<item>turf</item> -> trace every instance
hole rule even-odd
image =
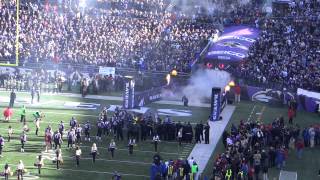
[[[9,123],[0,122],[0,134],[6,135],[9,124],[14,128],[15,134],[15,139],[11,142],[6,144],[4,150],[4,157],[0,159],[0,168],[3,168],[5,163],[9,163],[12,167],[17,164],[20,159],[22,159],[31,175],[37,175],[36,169],[32,167],[38,155],[44,150],[43,139],[44,129],[48,124],[52,125],[53,129],[57,129],[58,123],[62,120],[67,124],[72,116],[76,117],[80,123],[88,120],[95,123],[100,109],[92,110],[69,109],[64,106],[64,103],[69,101],[74,102],[96,103],[101,105],[99,108],[110,105],[120,105],[121,101],[111,101],[87,99],[54,95],[42,95],[40,105],[27,105],[27,116],[28,124],[31,129],[26,147],[25,153],[20,153],[20,143],[18,139],[22,128],[22,124],[18,122],[19,114],[21,105],[30,102],[30,94],[26,93],[18,93],[14,111],[14,116]],[[118,171],[122,175],[123,179],[138,180],[149,179],[149,170],[154,152],[153,146],[150,140],[146,142],[140,143],[134,149],[134,155],[130,156],[128,154],[126,141],[120,142],[116,142],[118,150],[116,150],[115,158],[112,160],[110,155],[107,151],[107,147],[111,137],[105,137],[102,142],[97,143],[100,153],[97,162],[93,166],[89,153],[89,149],[92,143],[85,143],[81,144],[83,155],[80,163],[80,167],[76,167],[73,157],[74,150],[68,150],[65,142],[63,145],[64,164],[61,170],[56,170],[54,164],[49,160],[45,160],[45,166],[39,179],[53,180],[54,179],[110,179],[114,171]],[[281,115],[287,116],[287,108],[274,108],[261,103],[256,103],[245,101],[237,105],[236,109],[227,127],[228,130],[232,123],[238,124],[241,119],[247,120],[252,111],[252,119],[260,118],[265,122],[270,122],[275,118]],[[304,152],[302,161],[297,159],[294,151],[289,152],[289,158],[284,170],[293,171],[297,171],[299,180],[309,180],[318,179],[317,175],[320,164],[319,150],[317,146],[315,149],[306,148]],[[182,106],[154,104],[147,106],[153,110],[164,108],[163,109],[191,110],[193,116],[185,117],[173,117],[174,121],[188,122],[195,123],[201,121],[205,122],[209,113],[209,108],[192,107],[186,108]],[[159,147],[161,156],[164,160],[180,158],[186,158],[194,145],[184,145],[180,148],[176,142],[161,142]],[[313,124],[318,123],[319,115],[305,112],[298,112],[298,117],[294,120],[303,128]],[[40,137],[33,135],[35,130],[32,116],[31,114],[40,108],[46,115],[41,125]],[[214,157],[225,150],[220,140],[202,176],[210,176]],[[278,179],[279,175],[279,171],[275,169],[269,169],[269,179]],[[10,92],[0,92],[0,98],[8,97]],[[8,103],[1,100],[0,107],[4,108]],[[96,134],[94,128],[92,134]],[[259,114],[263,110],[261,117]],[[252,110],[255,105],[254,112]]]
[[[72,116],[76,117],[78,122],[82,123],[88,120],[95,124],[97,117],[102,107],[110,105],[119,105],[121,101],[111,101],[87,99],[72,97],[68,97],[57,95],[45,95],[41,96],[41,102],[37,105],[29,105],[30,97],[29,93],[21,93],[17,92],[17,101],[15,104],[14,115],[10,122],[0,122],[0,132],[6,139],[8,126],[11,125],[14,130],[14,139],[10,142],[6,142],[3,153],[4,157],[0,158],[0,167],[2,170],[5,163],[9,163],[14,170],[19,160],[23,160],[24,163],[31,175],[37,175],[37,170],[32,166],[36,161],[36,156],[41,154],[44,149],[44,130],[47,125],[51,125],[54,131],[58,129],[58,124],[61,120],[65,122],[66,128],[68,128],[68,123]],[[154,147],[150,140],[144,142],[140,142],[135,146],[133,155],[128,155],[126,136],[124,132],[125,140],[116,142],[118,150],[116,150],[114,160],[111,156],[107,149],[111,136],[103,137],[103,142],[97,142],[98,149],[100,153],[97,161],[94,165],[89,154],[92,143],[84,142],[80,145],[83,153],[79,168],[75,166],[74,151],[66,148],[66,141],[62,146],[62,152],[64,159],[64,163],[61,170],[56,170],[54,165],[50,159],[53,155],[47,154],[43,155],[49,157],[45,159],[45,165],[39,179],[51,180],[56,179],[80,179],[87,180],[94,177],[94,179],[110,179],[114,171],[118,172],[122,175],[123,179],[138,180],[148,179],[150,167],[154,153]],[[186,158],[192,149],[193,145],[185,144],[180,148],[176,142],[170,142],[162,141],[158,147],[160,156],[165,160],[181,158]],[[27,104],[27,122],[30,129],[25,149],[25,153],[20,153],[20,147],[19,136],[22,131],[22,125],[19,121],[20,114],[20,108],[23,104]],[[192,116],[186,117],[172,117],[174,121],[188,122],[195,123],[199,121],[205,121],[210,113],[208,108],[189,107],[188,109],[192,111]],[[95,110],[71,109],[64,107],[64,103],[69,101],[74,102],[100,103],[101,107]],[[35,126],[32,115],[36,110],[40,110],[46,115],[41,124],[40,135],[35,137]],[[183,106],[152,104],[148,107],[153,110],[160,109],[168,109],[187,110]],[[0,97],[2,100],[9,96],[9,92],[0,92]],[[0,101],[0,107],[5,108],[8,102]],[[94,125],[91,135],[94,135],[96,131]]]

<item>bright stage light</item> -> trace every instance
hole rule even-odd
[[[173,76],[177,76],[178,73],[175,69],[171,71],[171,75]]]
[[[167,85],[169,85],[171,80],[171,75],[169,74],[168,73],[166,77]]]
[[[230,90],[231,88],[228,84],[225,88],[225,92],[231,91]]]
[[[235,82],[234,81],[230,81],[228,85],[231,87],[234,87],[235,86]]]

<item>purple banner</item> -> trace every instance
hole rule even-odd
[[[221,89],[219,88],[212,88],[211,105],[211,116],[210,120],[213,121],[218,121],[220,119],[221,105]]]
[[[158,87],[160,88],[154,88],[146,91],[138,92],[135,93],[135,107],[141,107],[143,106],[160,100],[162,96],[162,87]]]
[[[283,91],[271,89],[267,89],[259,87],[249,86],[247,86],[244,88],[241,89],[246,89],[246,95],[247,95],[249,100],[263,102],[269,103],[272,102],[277,102],[283,104],[284,104],[290,101],[291,100],[295,99],[295,93],[292,93],[287,91]]]
[[[315,112],[319,109],[320,100],[315,98],[310,97],[303,95],[296,95],[296,93],[292,93],[287,91],[282,91],[271,89],[267,89],[259,87],[249,86],[242,86],[241,89],[241,98],[248,100],[255,101],[264,102],[270,104],[270,105],[279,104],[279,105],[286,104],[291,100],[296,100],[298,104],[298,109],[307,111],[308,112]]]
[[[258,29],[247,26],[230,26],[232,27],[227,27],[225,28],[223,33],[218,38],[209,48],[208,52],[206,56],[206,59],[219,60],[223,60],[231,62],[238,62],[242,60],[248,56],[248,51],[251,45],[255,42],[259,35],[259,31]]]

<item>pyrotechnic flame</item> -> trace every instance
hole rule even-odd
[[[167,85],[169,85],[171,80],[171,75],[169,74],[168,73],[166,77],[167,83]]]

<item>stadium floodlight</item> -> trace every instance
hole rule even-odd
[[[86,7],[86,0],[79,0],[79,7],[84,8]]]

